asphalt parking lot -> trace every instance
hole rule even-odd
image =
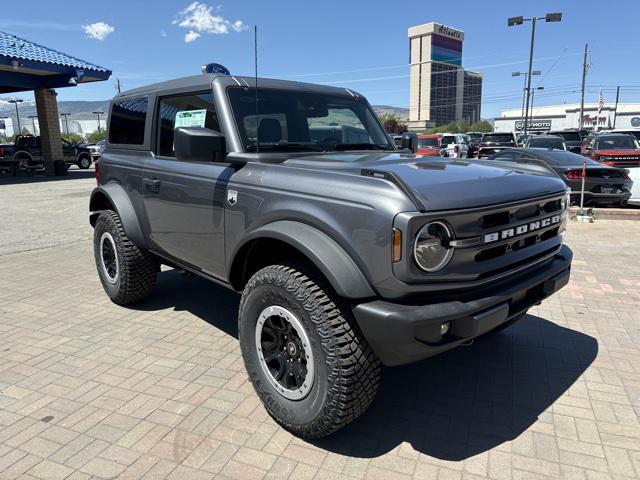
[[[237,339],[236,314],[239,296],[198,278],[183,279],[175,270],[162,271],[156,293],[142,304],[127,309],[112,304],[103,293],[95,271],[87,209],[89,193],[95,182],[92,171],[71,170],[64,180],[0,178],[0,438],[0,479],[27,478],[57,479],[112,478],[155,478],[305,479],[354,478],[391,479],[562,478],[573,479],[638,478],[640,474],[640,221],[600,220],[593,224],[570,223],[567,239],[575,254],[571,284],[510,329],[427,361],[384,371],[378,398],[368,412],[348,428],[331,437],[311,443],[292,437],[267,416],[245,375]]]

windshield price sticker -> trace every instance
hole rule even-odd
[[[181,111],[176,113],[174,128],[181,127],[204,127],[206,118],[206,109],[199,110]]]

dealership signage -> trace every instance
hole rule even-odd
[[[586,113],[583,117],[583,125],[589,125],[593,126],[602,125],[606,125],[607,123],[607,117],[605,116],[592,116]]]
[[[549,130],[551,127],[551,120],[532,120],[528,122],[527,130]],[[515,125],[515,129],[519,131],[524,130],[525,122],[523,121],[516,121]]]
[[[634,127],[640,127],[640,117],[632,117],[630,121],[631,125]]]

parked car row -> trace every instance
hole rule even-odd
[[[14,175],[22,173],[31,173],[45,169],[40,136],[28,135],[17,135],[13,143],[0,145],[0,171],[8,172]],[[68,167],[74,165],[81,169],[88,169],[94,161],[100,158],[107,142],[101,141],[94,145],[76,144],[61,138],[63,159]]]

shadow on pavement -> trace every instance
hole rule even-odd
[[[67,171],[67,175],[63,176],[46,176],[42,173],[39,172],[32,175],[26,174],[22,174],[15,176],[8,174],[0,174],[0,186],[5,185],[23,184],[69,180],[77,180],[82,179],[95,178],[95,171],[92,165],[91,169],[81,170],[76,167],[72,167]]]
[[[520,435],[571,386],[596,358],[599,346],[594,338],[535,316],[529,315],[509,329],[479,338],[472,346],[458,348],[439,356],[406,366],[384,369],[377,398],[369,410],[351,425],[332,436],[315,442],[318,446],[330,451],[357,457],[377,457],[392,450],[404,442],[409,442],[416,451],[444,460],[459,461],[489,450]]]
[[[319,448],[349,456],[371,458],[380,456],[407,442],[417,451],[440,459],[459,461],[486,451],[516,438],[534,423],[580,376],[596,358],[599,346],[594,338],[535,316],[529,315],[512,327],[502,332],[481,337],[471,346],[458,348],[444,354],[410,365],[384,369],[377,397],[370,409],[352,424],[331,436],[314,442]],[[239,295],[223,287],[197,277],[185,279],[174,269],[160,274],[157,288],[149,299],[133,308],[150,311],[174,307],[176,311],[188,311],[215,327],[237,338],[237,316]]]
[[[176,311],[187,311],[226,333],[238,338],[237,317],[240,295],[224,287],[199,277],[184,278],[176,269],[160,272],[157,285],[152,294],[143,302],[129,307],[138,310],[151,311],[172,308]]]

